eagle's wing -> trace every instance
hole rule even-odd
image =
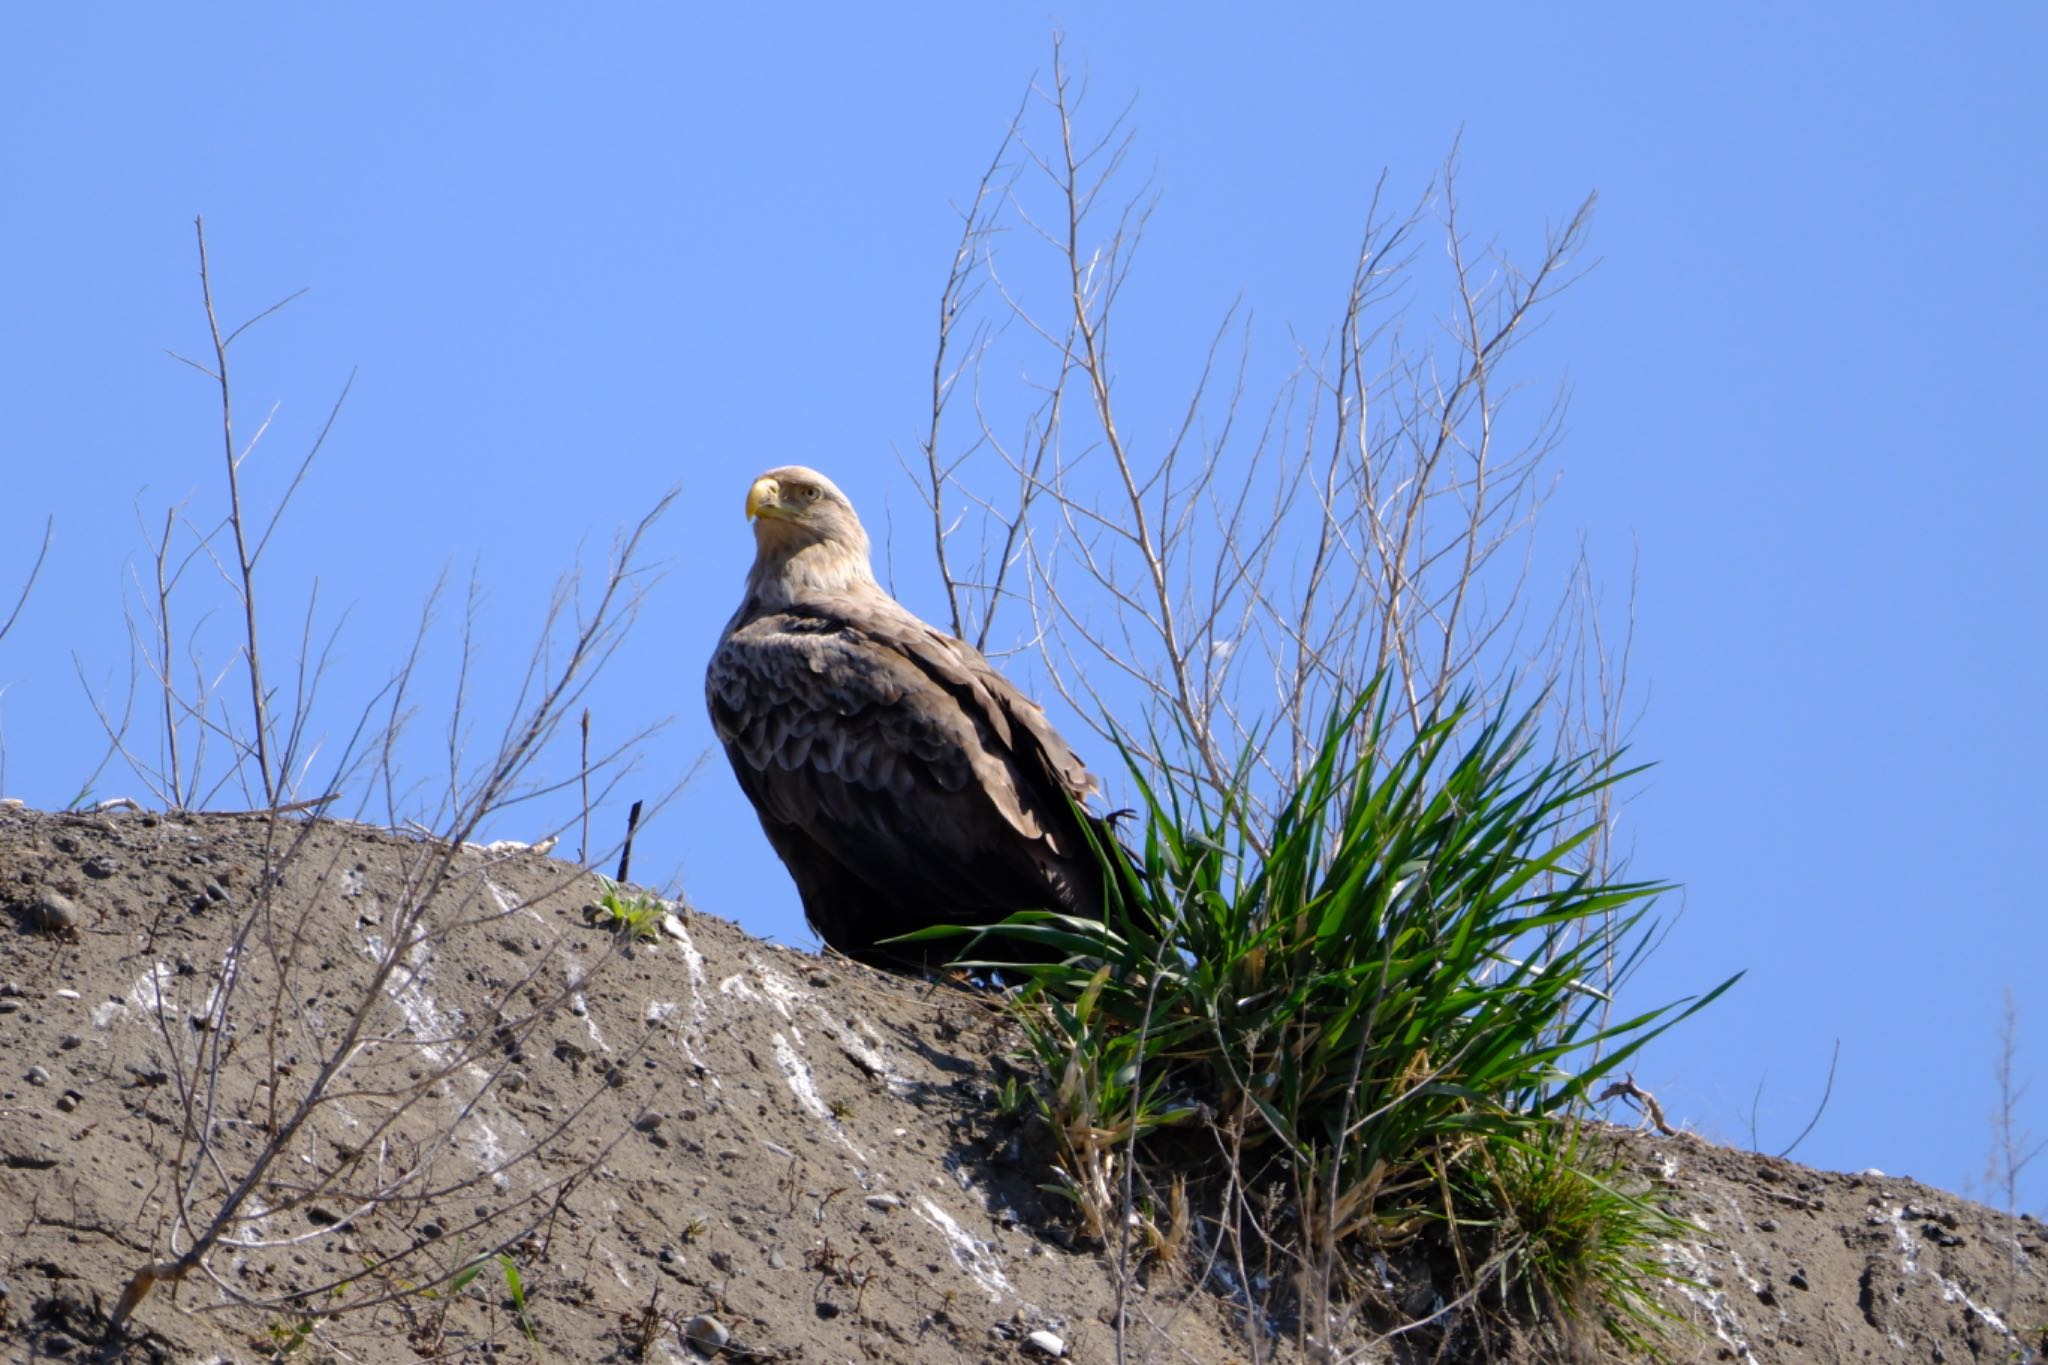
[[[901,611],[836,604],[841,610],[775,614],[738,624],[721,644],[707,673],[707,694],[715,727],[765,827],[792,829],[874,887],[900,891],[902,900],[972,909],[1027,905],[1071,879],[1076,861],[1089,857],[1065,798],[1087,796],[1095,783],[1035,707],[973,651]]]

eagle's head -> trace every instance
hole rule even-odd
[[[777,607],[820,593],[838,593],[876,585],[870,562],[870,542],[849,500],[829,478],[805,466],[786,466],[765,472],[752,482],[746,498],[746,512],[754,527],[757,555],[748,586],[766,606]]]

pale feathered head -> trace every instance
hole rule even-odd
[[[804,466],[787,466],[765,472],[750,485],[745,508],[753,523],[758,554],[748,580],[749,591],[766,606],[775,607],[816,594],[840,593],[865,588],[880,590],[870,564],[870,542],[849,500],[829,478]]]

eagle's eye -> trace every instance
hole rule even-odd
[[[805,502],[815,502],[819,498],[821,491],[817,485],[804,485],[801,490],[801,495]]]

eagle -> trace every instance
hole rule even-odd
[[[927,966],[959,954],[958,940],[903,945],[882,942],[932,925],[988,925],[1021,910],[1048,910],[1102,920],[1105,890],[1091,841],[1110,846],[1106,821],[1081,810],[1099,784],[1033,702],[1001,675],[976,648],[920,620],[882,588],[872,570],[869,540],[848,498],[829,478],[805,466],[786,466],[761,474],[746,493],[757,550],[740,605],[726,626],[707,668],[706,695],[713,726],[765,833],[797,886],[809,924],[831,948],[871,964]],[[989,955],[1040,961],[1048,954],[1015,940]]]

